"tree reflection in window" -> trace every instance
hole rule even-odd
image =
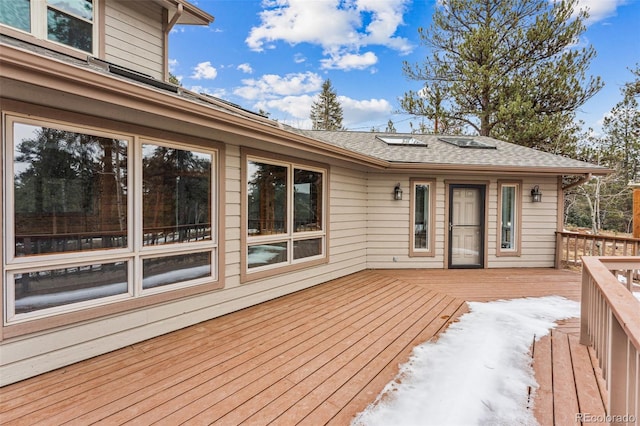
[[[128,141],[58,129],[18,123],[14,123],[14,200],[15,250],[17,256],[97,249],[127,247],[127,195]]]
[[[294,220],[295,232],[317,231],[322,229],[322,173],[318,172],[299,169],[294,169]]]
[[[281,234],[287,232],[287,177],[288,167],[248,161],[248,235],[260,235]]]
[[[211,226],[211,196],[212,192],[211,177],[212,155],[193,151],[189,151],[150,144],[143,144],[143,245],[167,244],[212,239]]]
[[[91,53],[93,42],[93,4],[91,0],[48,0],[47,17],[47,29],[48,39],[59,42],[78,49]]]
[[[31,7],[29,0],[0,0],[0,24],[4,24],[24,31],[31,32]]]

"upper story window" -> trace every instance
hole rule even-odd
[[[217,151],[173,142],[27,117],[6,115],[5,120],[5,188],[3,232],[6,256],[3,260],[4,308],[6,325],[127,301],[137,304],[147,296],[177,290],[187,290],[217,281],[217,238],[214,226],[217,196],[214,188]]]
[[[0,24],[28,33],[37,38],[51,41],[88,53],[93,53],[96,39],[95,10],[97,0],[0,0]]]
[[[514,256],[520,254],[520,226],[521,216],[520,212],[521,208],[521,183],[517,182],[498,181],[499,207],[499,240],[498,255],[510,255]]]
[[[246,244],[244,256],[245,269],[244,274],[266,272],[259,276],[272,274],[274,270],[281,273],[281,267],[294,267],[314,261],[326,261],[327,229],[326,219],[327,169],[295,162],[274,160],[246,155],[245,236]]]

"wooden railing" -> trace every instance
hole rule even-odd
[[[630,257],[601,257],[583,256],[582,289],[580,342],[585,345],[593,345],[606,383],[608,398],[608,413],[611,424],[638,424],[640,412],[640,303],[632,293],[634,288],[640,290],[640,283],[632,281],[633,276],[640,271],[640,256]]]
[[[636,256],[640,255],[640,238],[634,238],[618,236],[585,234],[573,232],[556,232],[556,256],[555,265],[557,269],[577,267],[581,266],[581,256]]]

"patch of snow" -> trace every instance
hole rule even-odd
[[[536,425],[532,410],[528,408],[529,401],[528,388],[537,389],[531,362],[530,347],[534,340],[548,334],[558,320],[579,316],[580,308],[579,303],[559,296],[506,300],[485,303],[469,302],[470,311],[448,327],[438,340],[417,346],[408,362],[402,366],[396,379],[387,385],[376,401],[354,419],[351,425],[516,425]]]

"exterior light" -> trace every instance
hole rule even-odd
[[[394,200],[402,200],[402,196],[403,192],[400,186],[400,183],[397,183],[394,189]]]
[[[539,188],[539,185],[536,185],[532,188],[531,193],[532,202],[541,202],[542,200],[542,193]]]

